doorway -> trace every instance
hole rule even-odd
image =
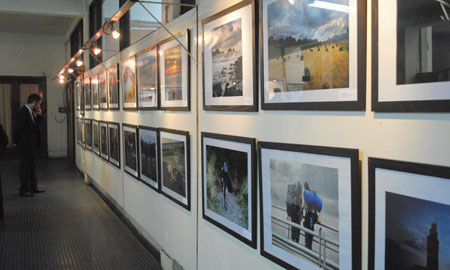
[[[34,93],[38,94],[42,97],[42,102],[41,106],[43,115],[43,119],[39,127],[41,140],[40,148],[38,151],[38,156],[44,158],[48,158],[47,129],[47,119],[46,115],[47,111],[46,86],[46,77],[34,77],[12,76],[0,76],[0,122],[9,138],[8,150],[4,157],[6,159],[18,159],[17,153],[13,144],[15,140],[14,136],[16,124],[17,115],[22,106],[26,103],[28,96]]]

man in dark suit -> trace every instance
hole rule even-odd
[[[41,120],[41,108],[40,110],[41,100],[40,96],[36,94],[33,94],[28,97],[27,103],[20,110],[17,117],[17,121],[16,134],[15,138],[17,147],[19,153],[20,161],[19,175],[20,179],[20,195],[26,197],[33,197],[33,193],[41,193],[45,191],[37,187],[37,179],[35,175],[35,167],[36,153],[40,143],[39,124]]]

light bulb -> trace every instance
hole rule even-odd
[[[120,32],[117,31],[117,30],[113,30],[115,31],[112,31],[111,36],[112,34],[113,39],[118,39],[120,36]]]
[[[83,65],[83,61],[79,60],[77,60],[76,63],[77,66],[79,67]]]
[[[64,78],[64,75],[59,75],[59,79],[62,80],[64,80],[65,76]]]
[[[68,73],[73,73],[74,71],[74,69],[70,68],[68,69]]]
[[[59,82],[60,84],[64,84],[64,79],[60,79]]]
[[[292,5],[294,5],[296,1],[297,0],[289,0],[289,3]]]
[[[100,54],[102,50],[100,48],[96,47],[93,49],[94,55],[96,55]]]

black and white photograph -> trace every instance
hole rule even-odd
[[[83,85],[84,103],[84,109],[87,110],[91,110],[91,102],[92,98],[91,93],[91,79],[88,77],[84,77],[83,81]]]
[[[140,174],[140,179],[145,183],[156,190],[159,190],[158,171],[158,130],[155,128],[147,127],[143,126],[139,126],[139,150],[140,164],[139,168]]]
[[[358,150],[326,147],[259,142],[260,152],[260,192],[262,224],[261,233],[261,247],[262,255],[288,269],[314,270],[319,268],[328,269],[361,269],[361,222],[361,184],[358,172]]]
[[[119,110],[120,106],[119,82],[119,78],[118,74],[119,70],[118,64],[114,64],[107,69],[108,87],[108,108],[111,110]]]
[[[190,65],[189,56],[185,50],[190,50],[190,44],[189,39],[190,31],[186,29],[186,33],[177,36],[178,40],[171,38],[165,40],[158,44],[159,56],[159,66],[160,90],[159,94],[160,102],[160,109],[165,110],[177,110],[190,111],[190,84],[189,71]]]
[[[450,112],[450,58],[449,54],[450,46],[450,0],[418,0],[414,1],[402,0],[377,0],[372,2],[372,43],[373,52],[372,59],[372,110],[378,112]]]
[[[123,134],[124,156],[124,167],[125,171],[132,176],[137,178],[139,177],[138,162],[138,140],[137,127],[132,125],[124,124],[122,126]]]
[[[137,109],[137,87],[136,82],[137,84],[136,67],[136,58],[133,54],[133,56],[123,60],[121,66],[121,80],[123,95],[123,109]]]
[[[92,109],[94,110],[98,110],[99,108],[99,91],[98,78],[98,74],[91,76],[91,81],[92,99]]]
[[[137,55],[137,76],[138,80],[137,84],[138,90],[138,107],[141,109],[158,109],[158,67],[157,46],[145,50],[138,54]]]
[[[84,121],[84,125],[85,147],[87,150],[92,150],[92,120],[88,119],[85,119]]]
[[[160,129],[160,139],[159,143],[160,155],[160,169],[161,189],[162,193],[175,202],[190,211],[190,155],[189,132],[166,129]]]
[[[92,151],[98,155],[100,155],[100,144],[99,127],[99,122],[95,120],[92,120]]]
[[[108,123],[108,128],[109,148],[109,161],[114,165],[120,169],[120,125],[117,123],[110,123],[112,122]]]
[[[450,168],[430,165],[373,158],[369,158],[369,269],[386,270],[408,269],[415,270],[439,270],[450,269],[450,200],[445,191],[450,189]]]
[[[203,29],[204,71],[204,89],[203,93],[205,110],[226,110],[257,111],[257,82],[253,72],[256,68],[255,60],[256,56],[254,40],[253,13],[254,6],[252,1],[243,1],[202,21]]]
[[[109,152],[108,141],[109,143],[108,136],[108,124],[105,122],[99,122],[100,124],[100,155],[103,159],[108,160],[109,158]]]
[[[365,54],[365,0],[350,1],[346,0],[323,1],[301,0],[262,0],[261,5],[261,20],[260,24],[262,36],[260,42],[263,51],[261,60],[263,73],[262,88],[262,108],[266,110],[365,110],[365,58],[357,56]]]
[[[203,218],[234,236],[250,246],[256,249],[256,176],[255,139],[251,138],[238,137],[218,134],[202,133],[202,184]]]
[[[105,69],[98,74],[98,87],[99,95],[100,109],[105,110],[109,109],[108,108],[108,91],[107,74]]]

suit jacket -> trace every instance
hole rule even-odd
[[[15,138],[17,147],[19,151],[23,153],[28,152],[34,152],[39,148],[40,144],[40,134],[38,125],[40,121],[40,117],[35,117],[34,121],[28,109],[24,105],[20,110],[17,117],[17,121]]]

